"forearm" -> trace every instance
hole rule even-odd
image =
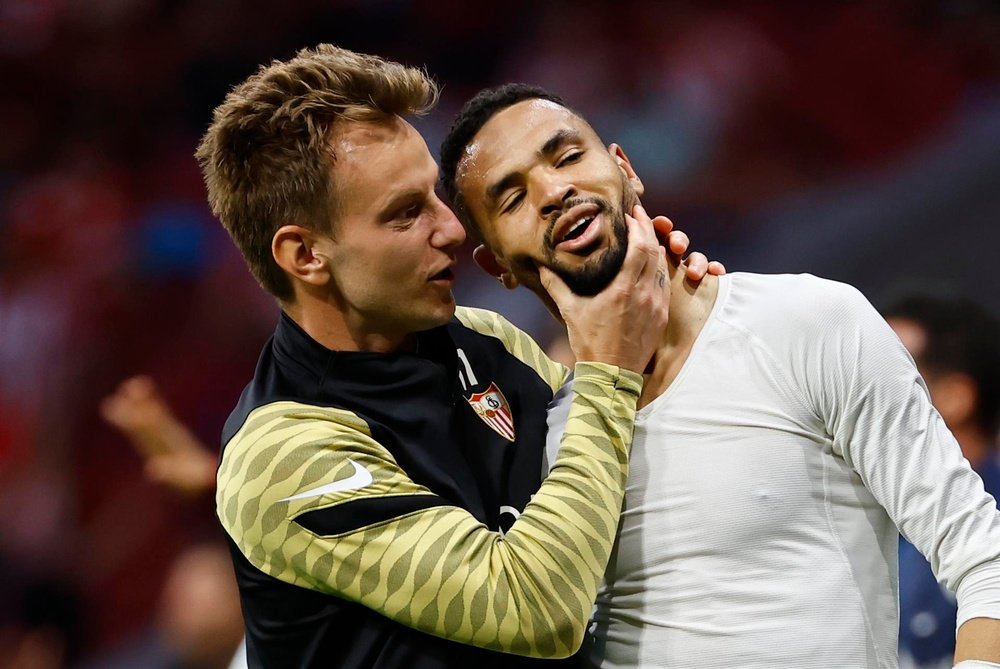
[[[606,365],[597,377],[595,368],[581,363],[577,366],[574,384],[575,397],[559,454],[545,482],[492,555],[493,568],[503,567],[503,575],[515,596],[520,591],[545,617],[525,616],[521,624],[530,623],[517,636],[534,627],[534,636],[547,645],[555,630],[560,645],[566,648],[557,655],[570,654],[579,647],[614,543],[626,483],[637,393],[642,385],[639,376],[621,371],[614,387],[608,384]],[[521,654],[537,654],[515,646],[507,650]],[[622,392],[622,384],[633,389]],[[538,627],[540,620],[549,621]]]
[[[1000,663],[1000,620],[988,618],[973,618],[962,624],[958,631],[956,645],[955,660],[956,664],[964,660],[977,660]]]
[[[404,587],[380,607],[384,614],[404,624],[438,636],[494,650],[535,657],[565,657],[578,650],[613,544],[624,491],[635,406],[641,382],[639,376],[604,366],[578,365],[574,386],[575,396],[560,454],[550,475],[505,536],[488,530],[462,510],[453,507],[427,512],[442,514],[434,524],[437,530],[434,545],[443,546],[437,557],[440,578],[432,577],[410,592]],[[392,564],[391,555],[406,548],[394,538],[380,559]],[[379,609],[378,600],[359,592],[361,603]]]

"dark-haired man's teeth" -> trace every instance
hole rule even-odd
[[[591,222],[592,222],[593,218],[591,215],[582,219],[576,224],[570,228],[566,234],[565,238],[570,238],[575,235],[576,232]]]

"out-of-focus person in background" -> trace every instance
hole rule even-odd
[[[151,626],[142,634],[104,656],[82,665],[82,669],[229,669],[243,636],[243,626],[237,589],[228,552],[222,542],[194,545],[182,552],[172,564],[159,596],[158,611]]]
[[[171,567],[160,601],[156,625],[144,636],[130,642],[107,657],[88,665],[85,669],[129,669],[133,667],[175,669],[246,669],[246,661],[242,619],[235,582],[228,553],[222,545],[204,544],[192,546],[179,556]],[[151,377],[141,375],[125,379],[100,405],[102,418],[121,432],[142,460],[146,477],[184,495],[208,495],[214,491],[218,456],[201,441],[176,415]]]
[[[10,609],[0,616],[0,665],[5,669],[63,669],[75,660],[81,643],[82,613],[79,598],[72,588],[58,579],[35,578],[19,584],[17,588],[5,587],[0,590],[0,597]],[[5,577],[17,579],[24,575],[5,571]],[[0,564],[0,569],[6,570],[12,565]]]
[[[883,314],[914,359],[925,381],[933,403],[956,438],[966,458],[982,478],[987,492],[1000,498],[1000,460],[997,449],[998,429],[1000,425],[1000,323],[994,314],[973,300],[925,293],[912,293],[895,299],[882,308]],[[905,539],[901,538],[899,554],[900,608],[900,669],[937,669],[950,666],[955,647],[954,631],[957,607],[953,594],[937,582],[927,560]]]

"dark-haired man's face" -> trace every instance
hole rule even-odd
[[[473,138],[457,168],[456,184],[468,214],[476,222],[493,254],[521,282],[545,297],[538,278],[537,265],[549,266],[578,294],[589,295],[601,291],[619,271],[627,248],[627,229],[623,215],[637,202],[637,189],[642,189],[621,150],[605,148],[591,126],[563,106],[546,100],[530,99],[496,113]]]

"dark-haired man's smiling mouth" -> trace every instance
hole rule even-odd
[[[553,247],[559,250],[576,254],[586,254],[593,250],[594,244],[600,244],[601,236],[602,209],[600,205],[592,202],[584,202],[572,207],[561,215],[556,223],[552,235]]]

